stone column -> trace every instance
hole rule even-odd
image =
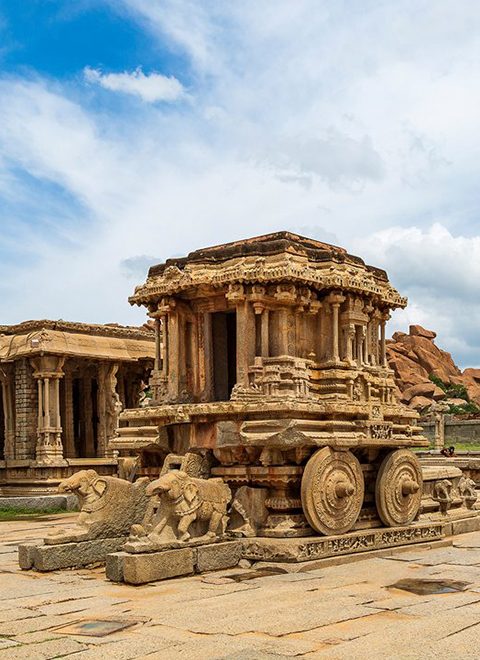
[[[168,351],[167,355],[168,363],[168,398],[173,401],[178,400],[179,394],[179,369],[180,365],[179,360],[180,355],[179,318],[178,311],[172,310],[168,315]]]
[[[387,366],[386,349],[386,336],[385,332],[386,330],[386,323],[390,316],[388,313],[382,315],[380,322],[380,362],[381,366],[385,367]]]
[[[59,388],[59,379],[64,376],[63,368],[64,357],[54,356],[42,356],[37,358],[32,358],[31,363],[34,370],[33,376],[37,379],[38,395],[38,421],[36,455],[37,462],[42,464],[63,463],[62,433]]]
[[[168,316],[164,310],[155,312],[149,315],[155,320],[155,354],[154,367],[150,375],[150,379],[149,384],[152,390],[152,397],[154,402],[162,402],[166,395],[168,375]]]
[[[326,300],[330,305],[332,317],[331,320],[331,339],[330,358],[333,362],[337,362],[340,360],[339,349],[339,311],[340,305],[344,302],[345,298],[343,295],[336,293],[331,293]]]
[[[353,343],[355,339],[355,328],[354,324],[350,323],[345,327],[346,341],[346,360],[351,364],[353,361]]]
[[[236,342],[237,350],[236,358],[237,362],[237,373],[236,384],[244,387],[248,387],[248,355],[249,351],[248,322],[248,303],[245,299],[237,304],[236,311],[236,321],[237,325],[236,329],[237,338]]]
[[[202,384],[202,392],[200,397],[202,401],[211,401],[213,398],[213,348],[212,325],[212,314],[208,311],[200,312],[199,325],[199,378]]]
[[[265,358],[269,357],[269,320],[270,314],[268,309],[264,308],[262,312],[261,319],[261,357]]]
[[[154,321],[155,325],[155,358],[154,367],[155,371],[160,371],[162,366],[161,353],[161,319],[157,317]]]
[[[119,368],[119,363],[110,362],[106,366],[104,381],[104,392],[103,397],[104,405],[104,409],[103,413],[104,417],[105,439],[103,447],[99,448],[99,456],[114,457],[114,450],[110,449],[110,444],[116,434],[119,422],[119,416],[122,409],[122,404],[117,389],[117,375]]]

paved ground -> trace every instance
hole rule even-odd
[[[311,658],[474,658],[480,655],[480,532],[457,537],[452,546],[425,550],[412,549],[387,558],[373,558],[307,573],[275,575],[237,582],[227,577],[243,571],[238,569],[137,587],[112,584],[105,580],[102,569],[65,571],[46,574],[19,571],[16,562],[16,543],[39,538],[48,521],[0,522],[0,659],[49,658],[162,658],[173,660],[186,658],[248,660],[300,657]],[[465,591],[430,595],[419,595],[388,586],[402,579],[425,580],[452,580],[467,583]],[[102,637],[68,634],[58,628],[87,620],[101,620],[134,623],[130,628]],[[65,524],[72,516],[53,517],[54,524]]]

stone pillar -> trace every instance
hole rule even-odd
[[[338,362],[340,359],[339,348],[339,311],[340,305],[344,302],[345,298],[344,296],[337,293],[331,293],[326,300],[330,304],[331,314],[331,333],[330,358],[333,362]]]
[[[380,362],[381,366],[385,367],[387,366],[386,349],[386,323],[390,316],[388,313],[382,315],[380,322]]]
[[[288,354],[288,322],[289,308],[283,308],[279,310],[279,355],[283,356]]]
[[[435,426],[434,445],[435,449],[443,449],[445,445],[445,415],[443,410],[436,410],[434,413]]]
[[[104,402],[103,415],[103,419],[105,431],[105,440],[102,447],[98,446],[98,455],[107,458],[114,456],[114,450],[110,449],[110,444],[116,434],[119,422],[119,416],[122,410],[122,404],[117,389],[117,375],[119,368],[119,364],[111,362],[106,365],[104,376],[102,401]]]
[[[180,352],[179,321],[179,315],[177,310],[172,309],[168,315],[168,351],[167,355],[168,363],[168,398],[173,401],[178,400],[179,394],[179,362]]]
[[[38,396],[38,420],[36,454],[37,463],[44,464],[63,463],[62,424],[60,408],[59,381],[64,375],[63,369],[64,357],[46,355],[30,360],[34,370],[33,375],[37,380]]]
[[[248,343],[249,339],[248,334],[248,303],[245,299],[237,304],[236,311],[236,321],[237,325],[236,330],[237,337],[236,341],[237,351],[236,357],[237,365],[237,373],[236,384],[241,386],[248,387],[248,365],[249,367],[248,356],[249,350]]]
[[[209,311],[200,312],[199,325],[199,379],[201,383],[201,393],[200,397],[202,401],[211,401],[213,398],[213,348],[212,325],[212,317]]]
[[[354,324],[349,324],[345,327],[346,343],[346,360],[351,364],[353,361],[353,343],[355,340],[355,328]]]
[[[168,373],[168,317],[166,311],[157,311],[151,314],[155,322],[155,354],[154,367],[150,375],[150,379],[149,384],[152,390],[152,398],[154,402],[162,402],[165,398],[167,389]]]
[[[155,325],[155,354],[154,371],[160,371],[162,366],[161,353],[161,319],[156,317],[154,321]]]
[[[265,358],[269,357],[269,319],[270,315],[269,310],[264,308],[262,312],[261,319],[261,357]]]

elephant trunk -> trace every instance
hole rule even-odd
[[[150,497],[151,496],[161,494],[162,494],[169,491],[168,487],[162,486],[164,485],[159,484],[154,481],[147,486],[146,491],[146,495]]]

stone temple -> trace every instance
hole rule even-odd
[[[285,231],[196,251],[151,268],[145,283],[137,288],[129,302],[146,307],[155,327],[153,369],[149,380],[152,398],[142,407],[135,396],[148,346],[132,345],[131,386],[115,433],[97,431],[95,450],[118,455],[125,479],[102,474],[88,466],[61,481],[59,491],[78,494],[81,510],[74,528],[51,530],[42,542],[19,547],[19,566],[45,571],[104,561],[108,579],[133,584],[236,566],[241,559],[272,563],[305,562],[305,566],[341,555],[416,543],[425,545],[449,535],[480,528],[475,482],[454,465],[423,466],[413,449],[429,445],[417,423],[418,414],[398,400],[392,371],[387,365],[385,327],[391,311],[407,304],[389,282],[386,273],[339,248]],[[38,383],[39,411],[59,411],[45,401],[58,401],[58,373],[65,370],[62,357],[28,356]],[[36,452],[38,461],[61,461],[60,420],[47,426],[44,412],[39,418]],[[107,350],[99,356],[95,371],[110,379],[107,393],[115,399],[113,380],[121,370],[106,360]]]
[[[138,406],[142,382],[147,381],[149,372],[153,364],[154,348],[153,333],[146,328],[139,328],[43,320],[26,322],[11,326],[0,326],[0,495],[26,495],[53,492],[60,480],[82,467],[93,467],[101,472],[110,474],[118,469],[109,443],[115,434],[120,409]]]

